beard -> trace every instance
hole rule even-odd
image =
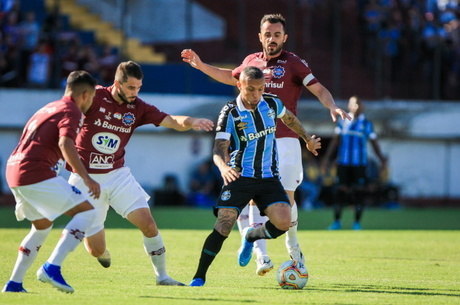
[[[118,96],[124,103],[129,104],[133,102],[134,102],[135,99],[133,99],[131,102],[129,99],[126,95],[121,88],[120,88],[118,92]],[[134,98],[136,97],[132,97]]]
[[[283,47],[284,44],[279,44],[281,45],[275,44],[269,44],[265,49],[265,53],[270,56],[276,55],[280,53],[282,51]]]

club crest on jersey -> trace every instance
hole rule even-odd
[[[285,74],[285,70],[283,66],[275,66],[273,69],[272,73],[273,77],[278,79],[283,77]]]
[[[123,113],[122,121],[124,125],[129,126],[133,125],[135,121],[135,117],[133,113],[129,112],[124,114]]]
[[[226,201],[230,199],[231,198],[231,194],[230,190],[228,190],[224,191],[221,195],[221,199],[222,201]]]
[[[275,117],[275,113],[274,109],[270,108],[269,109],[267,114],[270,118],[274,119]]]

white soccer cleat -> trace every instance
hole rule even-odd
[[[163,286],[186,286],[186,285],[173,279],[169,277],[166,278],[162,280],[157,280],[156,285]]]
[[[111,257],[110,253],[106,248],[104,252],[101,256],[97,257],[98,262],[105,268],[107,268],[111,266]]]
[[[274,268],[274,266],[271,260],[268,256],[261,256],[261,257],[256,259],[257,268],[256,269],[256,274],[260,276],[263,276]]]
[[[291,259],[303,265],[305,265],[305,258],[303,254],[300,249],[299,245],[296,246],[288,249]]]

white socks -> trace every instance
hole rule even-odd
[[[249,225],[253,227],[254,228],[256,228],[263,225],[264,223],[268,221],[268,217],[266,216],[262,216],[260,215],[260,211],[257,206],[253,205],[249,205]],[[267,254],[267,244],[265,239],[259,239],[254,242],[254,252],[259,259],[262,256],[266,256]]]
[[[21,243],[19,248],[18,255],[10,280],[15,282],[22,283],[26,272],[34,261],[37,255],[39,250],[52,228],[52,226],[46,229],[42,230],[38,230],[32,225],[31,230]]]
[[[73,217],[66,226],[62,233],[61,237],[58,243],[47,261],[51,264],[61,266],[63,262],[67,255],[77,247],[81,242],[85,236],[86,229],[91,225],[94,219],[95,214],[95,210],[91,209],[74,215]]]
[[[165,249],[163,241],[161,236],[158,231],[158,235],[153,237],[147,237],[143,236],[144,248],[146,252],[150,257],[153,265],[156,278],[156,282],[161,281],[169,277],[166,271],[166,264]]]
[[[287,232],[286,233],[286,238],[285,242],[289,252],[291,251],[289,250],[300,246],[299,245],[297,236],[298,218],[298,213],[297,204],[295,203],[291,208],[291,226]]]
[[[242,233],[243,229],[249,226],[249,204],[247,204],[243,209],[239,215],[239,216],[237,219],[237,223],[240,234]]]

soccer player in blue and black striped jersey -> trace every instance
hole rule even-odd
[[[235,100],[226,104],[221,111],[217,124],[213,155],[214,162],[219,169],[224,181],[224,185],[214,210],[217,220],[213,230],[204,243],[197,271],[189,286],[203,286],[206,280],[206,272],[231,231],[241,210],[247,205],[250,200],[254,200],[262,214],[268,216],[269,220],[258,228],[247,227],[242,235],[242,244],[238,252],[238,261],[240,266],[246,266],[251,258],[254,241],[261,239],[273,239],[285,233],[291,225],[291,207],[287,196],[280,181],[278,166],[278,157],[275,136],[277,117],[305,141],[307,149],[317,157],[317,149],[321,148],[320,138],[308,135],[300,122],[291,111],[287,110],[280,99],[275,95],[263,94],[265,86],[264,73],[258,68],[251,66],[244,69],[237,83],[240,93]]]
[[[323,168],[327,168],[327,162],[333,153],[338,146],[337,157],[337,171],[338,185],[335,193],[334,214],[334,222],[330,225],[329,229],[334,230],[342,229],[341,219],[343,206],[348,203],[355,205],[355,217],[353,225],[353,229],[357,230],[361,229],[361,220],[367,188],[366,168],[368,163],[367,143],[369,139],[374,151],[381,163],[383,169],[386,164],[386,159],[381,152],[373,126],[372,122],[365,117],[363,102],[356,96],[352,96],[349,100],[348,107],[352,121],[344,120],[339,121],[335,130],[335,135],[327,149],[324,159]]]

